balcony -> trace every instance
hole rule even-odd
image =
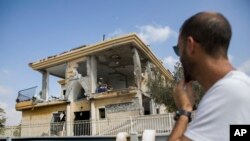
[[[37,85],[36,87],[32,87],[27,89],[22,90],[18,92],[18,96],[16,100],[17,103],[16,103],[15,107],[17,111],[22,111],[22,110],[34,108],[39,107],[50,106],[55,105],[66,104],[67,102],[67,101],[63,99],[59,99],[53,100],[45,101],[37,96],[36,95],[36,91]]]

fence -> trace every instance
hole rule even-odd
[[[107,119],[96,121],[75,121],[74,123],[58,122],[55,123],[25,124],[18,126],[6,127],[2,129],[3,133],[0,137],[28,137],[51,136],[116,136],[120,132],[124,132],[131,133],[137,132],[139,135],[142,134],[145,129],[155,129],[157,134],[166,134],[170,133],[174,125],[173,114],[163,114],[161,115],[155,115],[143,116],[131,117],[115,119]]]

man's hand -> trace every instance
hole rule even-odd
[[[179,109],[182,109],[186,111],[190,111],[190,113],[193,109],[194,102],[195,98],[192,88],[192,82],[186,83],[185,84],[184,80],[181,80],[177,85],[174,90],[173,96],[176,104]],[[168,139],[168,141],[192,141],[183,135],[187,127],[188,121],[188,117],[184,116],[181,116],[176,122],[174,127]]]
[[[177,107],[179,108],[177,109],[182,109],[187,111],[191,111],[193,110],[194,100],[195,102],[195,97],[192,87],[192,82],[187,83],[186,84],[184,80],[181,80],[177,85],[174,90],[173,96]]]

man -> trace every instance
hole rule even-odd
[[[179,109],[176,116],[176,122],[172,132],[167,141],[188,141],[192,140],[199,141],[229,141],[229,129],[231,124],[250,124],[250,78],[242,72],[235,70],[228,60],[227,53],[232,33],[230,24],[226,18],[221,13],[200,12],[186,20],[180,29],[180,33],[178,41],[178,45],[174,48],[176,52],[180,57],[180,60],[183,66],[184,72],[185,80],[179,82],[175,89],[174,95],[175,103]],[[196,111],[195,117],[191,120],[191,113],[193,110],[194,98],[195,96],[192,90],[192,81],[198,81],[206,91],[205,95],[200,102]]]

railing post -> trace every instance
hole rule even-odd
[[[54,123],[50,123],[49,126],[48,135],[51,136],[51,128],[54,129]]]
[[[30,137],[31,132],[30,134],[31,130],[31,122],[29,122],[28,129],[29,127],[28,132],[29,130],[28,136]]]
[[[134,132],[133,127],[133,121],[131,120],[133,120],[131,116],[130,117],[130,125],[131,131],[129,132]]]
[[[100,135],[100,123],[101,123],[99,119],[97,123],[98,125],[98,134],[96,135]]]
[[[172,114],[170,113],[168,113],[169,126],[170,129],[169,130],[172,130]],[[169,131],[169,132],[170,132],[171,131]]]

